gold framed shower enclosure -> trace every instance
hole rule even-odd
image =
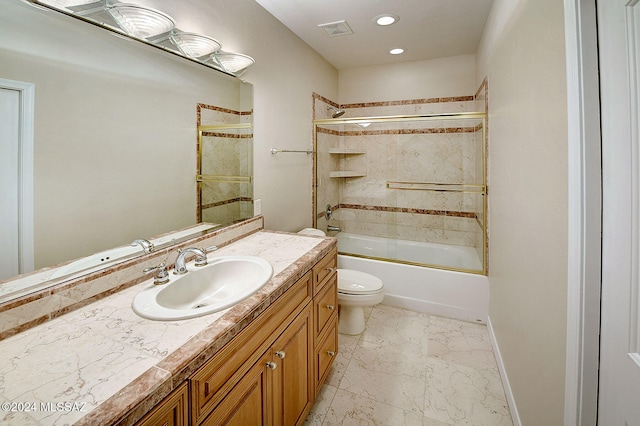
[[[229,123],[198,126],[198,153],[196,179],[197,185],[197,220],[224,225],[237,222],[253,216],[253,123]]]
[[[465,112],[418,115],[373,116],[314,120],[313,225],[320,230],[340,229],[339,233],[328,231],[329,235],[337,236],[339,254],[486,275],[488,251],[487,218],[487,137],[485,112]],[[461,257],[470,256],[468,261],[433,260],[441,256],[427,254],[440,249],[444,252],[459,252]],[[349,242],[366,241],[359,249]],[[327,205],[331,208],[330,220],[325,214]]]

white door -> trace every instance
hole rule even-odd
[[[33,203],[33,155],[34,133],[35,89],[33,84],[0,78],[0,280],[21,273],[31,272],[34,268]]]
[[[0,280],[15,275],[19,274],[19,193],[19,162],[20,92],[12,89],[0,88],[0,242]]]
[[[598,421],[601,426],[640,425],[640,249],[640,181],[639,177],[640,129],[640,15],[640,0],[608,0],[597,2],[601,100],[603,195],[602,291],[599,408]]]

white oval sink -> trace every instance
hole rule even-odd
[[[162,285],[151,284],[136,295],[132,303],[132,308],[135,313],[145,318],[156,320],[178,320],[198,317],[226,309],[249,297],[261,288],[272,278],[273,268],[270,263],[260,257],[252,256],[227,256],[210,259],[208,266],[198,267],[189,264],[189,272],[180,276],[171,274],[169,283]]]

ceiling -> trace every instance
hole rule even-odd
[[[255,0],[263,7],[338,69],[378,65],[475,53],[493,0]],[[346,20],[354,34],[330,36],[317,25]],[[374,17],[387,13],[396,15],[401,19],[393,25],[383,27],[373,24]],[[405,48],[405,53],[398,55],[388,54],[389,50],[396,47]]]

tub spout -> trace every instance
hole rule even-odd
[[[341,232],[341,228],[338,226],[328,225],[327,227],[327,231],[330,232]]]

